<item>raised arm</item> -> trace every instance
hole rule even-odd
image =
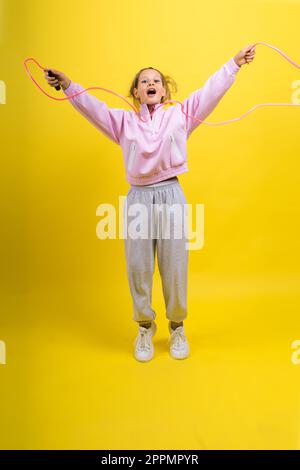
[[[255,52],[255,46],[250,45],[241,50],[235,56],[231,58],[218,70],[212,75],[211,75],[201,88],[191,93],[188,98],[183,101],[183,108],[186,113],[202,120],[205,120],[209,114],[213,111],[221,99],[236,79],[236,75],[243,64],[250,63],[253,59]],[[186,117],[187,133],[187,137],[202,123],[190,117]]]
[[[100,131],[115,143],[120,144],[120,139],[123,127],[125,113],[126,111],[122,109],[109,108],[106,103],[99,100],[87,92],[85,92],[69,100],[72,105],[76,109],[90,122]],[[45,69],[45,77],[51,87],[61,86],[65,95],[69,96],[80,91],[85,90],[83,86],[70,80],[65,74],[57,70],[50,68],[52,69]],[[47,70],[51,70],[54,77],[49,77]]]

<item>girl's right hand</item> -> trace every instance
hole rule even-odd
[[[69,86],[71,81],[64,73],[52,68],[48,68],[44,69],[44,74],[45,78],[50,86],[55,87],[60,86],[64,91]],[[52,74],[53,72],[54,77],[50,77],[47,72],[51,70]]]

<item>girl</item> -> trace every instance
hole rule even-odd
[[[187,162],[186,142],[191,133],[201,123],[183,114],[180,104],[172,105],[165,110],[160,104],[171,99],[170,84],[174,81],[155,68],[149,67],[140,70],[133,79],[129,94],[140,108],[140,118],[132,111],[110,108],[104,103],[88,93],[84,93],[71,99],[71,104],[99,130],[111,140],[122,147],[127,180],[131,186],[127,194],[124,214],[125,238],[125,250],[128,281],[133,303],[133,318],[138,324],[138,335],[134,343],[134,357],[140,361],[149,361],[155,355],[152,340],[156,330],[155,318],[157,313],[151,308],[152,296],[152,282],[156,250],[161,278],[170,335],[170,355],[175,359],[183,359],[189,356],[189,346],[185,333],[183,323],[187,316],[187,280],[188,258],[187,241],[184,221],[177,224],[171,222],[171,237],[164,237],[157,219],[157,211],[153,217],[153,206],[164,207],[162,212],[163,224],[168,214],[167,208],[174,207],[183,209],[187,202],[177,176],[188,171]],[[210,114],[233,83],[242,65],[252,63],[255,53],[255,45],[248,45],[231,58],[204,83],[203,87],[191,93],[183,103],[185,113],[203,120]],[[61,86],[66,97],[84,89],[81,85],[72,81],[63,73],[54,69],[45,69],[45,77],[49,85],[55,87]],[[137,237],[127,232],[130,219],[137,205],[143,209],[141,217],[143,232],[146,226],[147,236]],[[172,236],[174,227],[183,229],[181,237]],[[154,237],[152,229],[157,230]]]

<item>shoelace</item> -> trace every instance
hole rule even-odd
[[[170,341],[172,341],[176,349],[180,349],[182,345],[182,343],[186,342],[186,338],[183,327],[177,327],[172,333],[170,339]]]
[[[151,333],[145,328],[139,330],[138,343],[138,349],[143,350],[150,350],[151,348],[151,339],[150,341]]]

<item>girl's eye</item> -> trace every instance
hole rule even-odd
[[[156,79],[155,82],[160,82],[160,80],[158,79]],[[146,82],[146,80],[142,80],[142,83]]]

